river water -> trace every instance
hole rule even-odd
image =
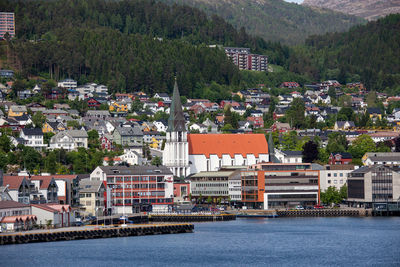
[[[163,235],[119,238],[70,241],[0,246],[0,266],[29,266],[33,267],[48,266],[170,266],[287,266],[400,266],[400,218],[383,217],[379,218],[286,218],[264,219],[239,219],[227,222],[195,223],[195,233],[189,234]]]

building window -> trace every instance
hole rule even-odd
[[[327,173],[329,174],[326,176],[331,177],[331,173]]]
[[[331,180],[328,180],[328,184],[331,184]]]

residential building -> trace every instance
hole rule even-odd
[[[107,195],[107,203],[106,208],[113,213],[135,213],[144,209],[151,210],[151,206],[167,207],[173,204],[173,174],[169,169],[164,166],[99,166],[91,173],[90,178],[93,181],[102,181],[106,185]]]
[[[397,204],[400,198],[400,171],[398,167],[387,166],[380,164],[369,166],[364,166],[355,170],[349,174],[347,181],[348,187],[348,196],[347,200],[351,206],[370,208],[377,203],[395,203]]]
[[[224,47],[226,48],[224,48],[226,56],[241,70],[245,70],[264,71],[268,71],[268,56],[264,55],[251,54],[249,48]]]
[[[352,160],[352,156],[350,153],[346,152],[339,152],[335,153],[331,153],[330,157],[329,155],[328,163],[331,165],[340,165],[351,164]]]
[[[116,127],[113,133],[113,141],[117,144],[121,145],[124,147],[142,147],[143,145],[143,132],[141,131],[139,126],[135,125],[134,127]]]
[[[275,155],[279,160],[282,163],[302,163],[302,152],[300,151],[285,151],[277,149],[275,149]]]
[[[354,171],[355,167],[354,165],[348,164],[346,165],[325,165],[320,171],[320,188],[321,192],[325,191],[329,188],[328,187],[332,186],[339,190],[342,186],[346,185],[347,181],[348,174],[353,171]]]
[[[41,129],[39,128],[23,128],[20,134],[20,138],[23,139],[23,142],[25,146],[33,147],[37,150],[41,150],[43,148],[48,146],[44,143],[43,137],[43,133]]]
[[[11,117],[15,117],[25,115],[27,115],[27,110],[26,106],[13,105],[9,107],[8,116]]]
[[[355,128],[355,125],[353,121],[337,121],[334,126],[334,130],[346,130]]]
[[[90,180],[90,178],[82,179],[79,183],[79,202],[81,206],[81,210],[87,215],[102,216],[105,214],[105,201],[104,197],[105,195],[105,187],[102,181],[94,180]]]
[[[50,149],[59,149],[63,148],[65,150],[70,151],[80,148],[78,147],[82,147],[86,149],[88,148],[88,136],[85,130],[67,130],[66,131],[62,131],[53,136],[50,140]]]
[[[73,89],[77,88],[77,81],[76,81],[72,79],[66,79],[64,80],[63,80],[59,82],[58,83],[58,87],[69,89]]]
[[[368,152],[362,157],[362,161],[364,165],[368,166],[380,164],[387,165],[400,165],[400,152]]]
[[[15,20],[14,13],[10,12],[0,12],[0,40],[3,40],[6,33],[8,33],[12,39],[15,35]]]

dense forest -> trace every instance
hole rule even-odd
[[[287,45],[292,45],[303,44],[306,38],[311,35],[322,34],[329,32],[342,32],[347,30],[352,26],[366,22],[358,17],[328,10],[309,7],[286,2],[282,0],[158,0],[169,3],[178,3],[184,5],[189,5],[201,9],[210,15],[217,14],[239,29],[243,27],[250,33],[271,41],[278,41]]]
[[[91,81],[107,84],[115,91],[123,91],[144,90],[151,93],[155,91],[164,92],[172,88],[173,75],[177,75],[183,95],[201,97],[203,86],[215,82],[222,85],[239,85],[241,77],[238,70],[225,56],[223,50],[218,48],[209,48],[208,44],[249,47],[255,52],[268,54],[271,62],[282,64],[288,57],[289,49],[276,43],[266,42],[261,38],[248,35],[243,28],[238,31],[218,16],[207,17],[206,13],[190,7],[174,5],[170,6],[159,2],[139,0],[125,1],[71,0],[63,1],[10,1],[1,1],[0,9],[16,12],[16,22],[17,38],[8,43],[18,60],[23,76],[48,74],[50,78],[59,79],[66,77],[76,78],[80,83]]]
[[[360,80],[365,83],[369,90],[386,91],[400,93],[400,14],[390,15],[377,21],[370,22],[366,25],[356,26],[349,31],[344,33],[331,33],[321,36],[313,36],[307,39],[305,48],[297,48],[295,53],[292,53],[289,64],[289,70],[298,73],[305,74],[316,79],[338,79],[341,83]]]

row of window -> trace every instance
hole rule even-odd
[[[201,195],[199,194],[204,195],[228,195],[228,191],[192,191],[192,194],[195,195]]]
[[[192,186],[195,187],[228,187],[228,183],[196,183]]]
[[[25,209],[27,210],[18,210],[8,211],[0,212],[0,217],[10,216],[27,215],[29,214],[29,209]]]
[[[338,173],[333,173],[333,177],[338,177],[338,174],[337,176]],[[339,175],[340,177],[344,177],[344,174],[343,173],[339,173]],[[327,176],[330,177],[331,177],[331,173],[328,173]]]
[[[163,184],[116,184],[118,185],[113,185],[109,188],[116,189],[141,189],[156,188],[161,189],[165,188],[165,185]]]
[[[148,191],[144,192],[121,192],[113,193],[112,196],[115,197],[129,197],[146,196],[155,196],[162,197],[166,194],[164,192],[156,191]]]
[[[338,180],[334,179],[336,180],[333,180],[333,185],[334,184],[338,184]],[[340,184],[343,184],[343,180],[341,180],[343,179],[339,180]],[[331,180],[328,180],[328,184],[331,184],[332,182]]]

